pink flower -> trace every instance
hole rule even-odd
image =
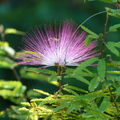
[[[91,42],[88,46],[85,47],[84,43],[85,41],[85,32],[82,32],[78,30],[76,32],[76,27],[74,23],[71,21],[66,21],[60,26],[59,27],[55,25],[55,26],[44,27],[44,28],[43,32],[39,27],[37,27],[26,34],[23,39],[23,44],[22,51],[24,52],[18,53],[17,54],[17,59],[22,60],[21,62],[18,62],[18,64],[27,65],[35,65],[54,66],[58,65],[61,66],[76,66],[80,64],[77,64],[88,59],[99,55],[100,54],[96,52],[98,51],[93,49],[97,46],[97,41],[95,41]]]

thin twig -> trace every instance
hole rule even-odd
[[[108,87],[108,88],[110,95],[111,98],[117,111],[118,113],[119,111],[119,109],[116,102],[114,95],[113,95],[110,87]],[[108,84],[108,81],[106,77],[105,78],[105,79]]]
[[[117,112],[119,112],[119,108],[118,108],[114,95],[113,95],[110,87],[108,87],[110,94],[110,96],[116,108]]]
[[[108,12],[106,12],[106,20],[104,26],[104,31],[102,37],[101,35],[101,40],[102,44],[101,51],[102,58],[104,58],[104,52],[105,40],[107,33],[106,29],[107,31],[108,18],[109,20]]]
[[[2,42],[5,42],[5,34],[3,33],[1,33],[1,38]]]
[[[18,81],[22,81],[21,80],[15,68],[12,68],[13,72],[15,76]]]
[[[94,14],[89,17],[79,25],[73,34],[74,35],[81,26],[90,19],[93,18],[93,17],[103,13],[108,12],[106,10],[104,11],[102,11]]]

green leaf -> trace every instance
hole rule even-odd
[[[105,75],[106,71],[106,64],[104,59],[100,59],[102,60],[99,60],[97,68],[98,72],[98,74],[101,80],[104,80]]]
[[[119,51],[114,47],[116,47],[116,43],[112,42],[107,42],[107,44],[106,45],[109,50],[117,56],[119,56]]]
[[[25,51],[25,53],[27,53],[38,56],[42,56],[41,55],[35,52],[31,51]]]
[[[19,31],[13,28],[8,28],[5,30],[5,34],[16,34],[21,35],[25,35],[25,33],[21,31]]]
[[[110,97],[105,97],[100,105],[99,110],[100,112],[104,112],[110,105]]]
[[[85,46],[86,47],[91,43],[92,35],[88,35],[85,39],[84,47]]]
[[[120,83],[120,76],[111,76],[113,77],[115,81],[119,81]]]
[[[69,74],[73,73],[74,69],[67,68],[66,70],[65,68],[65,74]]]
[[[61,79],[61,76],[57,76],[57,74],[52,74],[49,78],[48,80],[51,82],[54,81],[58,81],[56,80]]]
[[[69,114],[74,110],[80,110],[81,105],[83,107],[87,105],[86,100],[81,100],[83,101],[71,101],[71,103],[66,112],[68,114]]]
[[[91,117],[89,118],[85,119],[87,120],[101,120],[101,118]]]
[[[92,58],[91,58],[87,60],[86,61],[81,63],[80,66],[79,66],[75,69],[73,74],[76,75],[80,75],[80,72],[86,68],[88,66],[97,61],[98,61],[98,58],[96,57]]]
[[[112,0],[112,2],[118,2],[118,0]]]
[[[118,74],[120,74],[120,71],[107,71],[107,73]]]
[[[85,120],[101,120],[101,118],[91,117],[90,117]]]
[[[39,92],[37,93],[43,94],[47,96],[51,95],[49,93],[42,90],[34,89],[34,91]]]
[[[23,95],[24,91],[25,93],[26,87],[25,85],[24,87],[20,81],[8,81],[0,80],[0,96],[1,96],[6,99],[8,99],[13,102],[17,104],[21,104],[19,103],[26,100],[24,98]]]
[[[98,86],[100,82],[100,78],[97,76],[95,76],[90,82],[89,87],[88,88],[90,92],[95,90]]]
[[[116,91],[116,94],[119,95],[120,95],[120,87],[118,87]]]
[[[9,45],[9,43],[8,42],[4,42],[0,41],[0,47],[8,47]]]
[[[43,74],[38,73],[40,72],[38,68],[33,68],[33,70],[32,67],[30,71],[32,72],[26,72],[26,67],[24,67],[20,69],[20,73],[23,78],[37,80],[44,81],[49,82],[49,83],[54,85],[57,86],[58,86],[58,82],[56,81],[50,81],[51,78],[49,77],[51,76],[45,75],[42,73]],[[34,69],[36,70],[34,71],[33,72]],[[43,70],[44,72],[44,69]],[[28,69],[28,71],[29,71],[29,70]]]
[[[120,29],[120,24],[116,24],[114,25],[109,28],[109,32],[116,32],[119,27]]]
[[[11,57],[13,57],[15,54],[15,50],[13,48],[9,47],[9,43],[8,42],[4,42],[0,41],[0,53],[3,52],[5,53],[3,54],[6,54],[10,56]]]
[[[80,100],[87,99],[91,100],[90,99],[100,98],[98,97],[103,97],[104,95],[105,94],[98,91],[96,92],[94,92],[83,95],[75,97],[75,100]]]
[[[30,72],[40,73],[54,75],[52,74],[56,75],[58,74],[54,71],[46,69],[34,68],[27,68],[26,71],[32,71]]]
[[[96,108],[92,107],[88,107],[86,110],[86,113],[90,113],[88,114],[94,116],[101,118],[101,120],[111,120],[111,116],[101,112]],[[93,120],[94,120],[94,119],[93,118]]]
[[[70,89],[81,92],[87,93],[89,92],[85,90],[77,87],[66,84],[65,86],[64,84],[64,87]]]
[[[108,11],[108,15],[115,17],[120,18],[120,10],[118,9],[113,9],[106,7],[104,8]]]
[[[0,68],[6,68],[13,69],[16,65],[17,67],[17,64],[9,58],[1,56],[0,57]]]
[[[99,1],[107,3],[114,3],[118,1],[116,0],[99,0]]]
[[[70,105],[70,102],[63,102],[65,103],[61,105],[54,109],[53,110],[53,111],[57,111],[66,107]]]
[[[90,30],[84,26],[81,26],[82,29],[91,35],[93,36],[89,36],[96,39],[100,38],[98,37],[100,36]]]
[[[77,75],[73,76],[73,77],[82,82],[88,85],[89,85],[89,81],[87,80],[83,77],[79,75],[80,76]]]
[[[71,106],[67,109],[66,113],[68,113],[68,114],[74,110],[75,108],[75,106],[73,105],[69,105]]]
[[[76,96],[79,96],[79,94],[72,90],[67,88],[64,88],[62,89],[70,93],[71,93]]]

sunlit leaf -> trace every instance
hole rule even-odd
[[[15,55],[15,50],[14,49],[10,47],[8,42],[4,42],[0,41],[0,50],[1,52],[4,51],[4,53],[12,57]]]
[[[47,96],[51,95],[49,93],[42,90],[35,89],[33,90],[37,92],[45,95]]]
[[[27,106],[31,106],[29,102],[21,102],[21,104]]]
[[[25,33],[21,31],[19,31],[13,28],[8,28],[6,29],[5,30],[5,34],[13,34],[24,35]]]
[[[2,47],[8,47],[9,45],[9,43],[8,42],[4,42],[0,41],[0,47],[4,46]]]
[[[120,71],[107,71],[107,73],[119,74],[120,74]]]

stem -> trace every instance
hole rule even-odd
[[[60,78],[57,80],[60,92],[62,91],[61,78]],[[62,72],[61,74],[61,67],[59,65],[57,71],[58,72],[57,76],[61,76]]]
[[[2,42],[5,42],[5,34],[3,33],[1,33],[1,36]]]
[[[64,67],[58,66],[57,73],[58,73],[57,76],[61,76],[63,71],[64,71]],[[58,82],[59,89],[60,93],[62,93],[62,89],[61,78],[58,78],[57,82]]]
[[[14,74],[18,81],[20,81],[20,78],[15,68],[12,68]]]
[[[101,36],[102,47],[101,50],[102,58],[104,58],[104,53],[105,39],[107,34],[106,30],[107,32],[107,27],[109,16],[108,17],[108,12],[106,12],[106,20],[104,25],[104,29],[103,36]],[[111,100],[112,100],[115,107],[118,113],[119,113],[119,110],[114,96],[112,93],[111,87],[108,87],[108,88],[110,95]],[[105,75],[105,80],[108,84],[108,81]]]
[[[111,100],[112,100],[117,111],[119,114],[119,109],[116,102],[114,95],[113,95],[110,87],[108,87],[109,92],[110,94]],[[108,84],[108,81],[106,77],[105,78],[105,79]]]
[[[106,30],[108,22],[108,17],[109,19],[108,12],[106,12],[106,20],[104,26],[104,32],[103,37],[104,41],[107,34]]]
[[[104,25],[104,29],[103,36],[101,36],[101,40],[102,44],[101,51],[102,58],[104,58],[104,52],[105,40],[107,33],[106,31],[108,22],[109,15],[108,17],[108,12],[106,10],[106,20]]]
[[[110,96],[113,102],[115,107],[116,107],[117,112],[119,112],[119,110],[114,96],[113,95],[110,87],[108,87],[110,94]]]
[[[5,39],[4,26],[2,25],[0,25],[0,29],[1,39],[3,43],[5,40]]]

